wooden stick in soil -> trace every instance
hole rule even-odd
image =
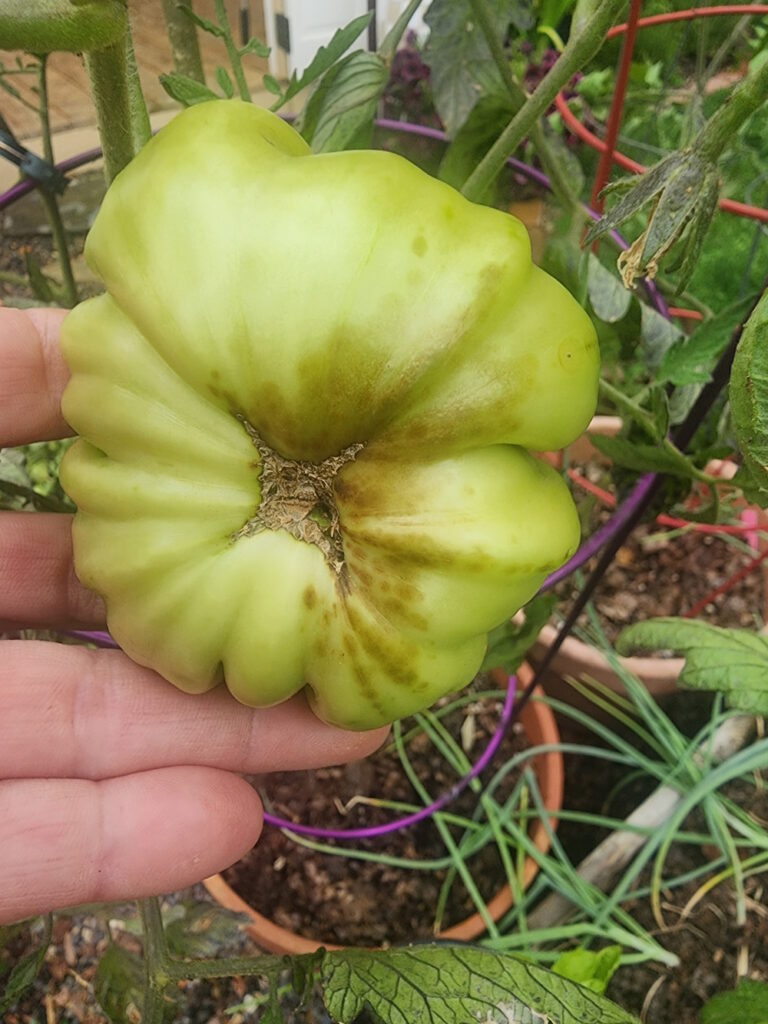
[[[661,785],[626,819],[626,826],[648,830],[648,835],[622,829],[614,832],[602,842],[582,861],[577,870],[578,876],[602,891],[607,891],[614,879],[647,841],[653,830],[658,830],[673,814],[683,801],[685,794],[671,786]],[[755,719],[751,716],[736,716],[724,722],[693,757],[699,764],[707,753],[714,762],[722,762],[739,750],[747,743],[755,729]],[[553,892],[528,916],[528,929],[535,930],[556,926],[566,920],[576,908],[562,893]]]

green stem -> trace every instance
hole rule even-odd
[[[96,108],[99,133],[105,160],[105,174],[108,185],[131,160],[137,151],[134,141],[132,115],[125,42],[120,40],[101,50],[92,51],[85,54],[85,62],[89,75],[92,94]]]
[[[514,76],[490,14],[486,0],[470,0],[474,17],[483,32],[492,57],[498,69],[516,112],[522,108],[528,99],[527,93]],[[550,180],[553,191],[564,203],[567,208],[575,211],[581,209],[578,197],[571,187],[570,183],[547,139],[542,125],[537,122],[531,129],[530,136],[534,147]]]
[[[165,992],[173,980],[166,969],[169,957],[162,919],[160,904],[157,897],[151,897],[139,901],[139,909],[141,914],[144,933],[144,952],[145,982],[142,1024],[162,1024],[167,1004]]]
[[[148,113],[144,99],[130,31],[127,31],[124,38],[127,84],[131,131],[133,142],[134,155],[151,139],[151,127]]]
[[[58,256],[64,291],[64,304],[71,309],[78,301],[78,294],[70,259],[66,234],[56,195],[42,187],[39,190],[45,208]],[[50,125],[46,67],[47,57],[44,55],[39,58],[38,75],[39,114],[41,127],[43,153],[46,161],[50,164],[54,164],[54,157]]]
[[[557,94],[599,49],[603,42],[605,34],[625,5],[625,0],[603,0],[580,33],[571,36],[564,51],[551,70],[513,118],[464,185],[462,192],[468,198],[475,201],[486,192],[502,169],[506,160],[515,150],[551,105]]]
[[[693,148],[703,160],[715,162],[732,139],[745,120],[761,106],[768,96],[768,61],[764,61],[757,69],[751,73],[733,93],[726,103],[714,114],[700,132],[693,144]]]
[[[251,102],[251,96],[246,82],[241,59],[233,38],[227,17],[224,0],[213,0],[218,23],[223,33],[223,37],[230,63],[237,85],[240,97],[244,101]]]
[[[200,52],[196,26],[188,13],[192,8],[191,0],[162,0],[162,7],[175,70],[205,85],[205,79]]]

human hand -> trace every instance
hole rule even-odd
[[[42,641],[1,640],[0,651],[0,923],[79,903],[134,898],[183,888],[235,862],[256,842],[262,827],[262,809],[255,791],[237,774],[317,767],[363,757],[381,744],[387,730],[351,734],[318,721],[301,696],[268,710],[253,710],[237,703],[223,687],[204,695],[188,696],[120,653]],[[0,633],[25,628],[104,629],[104,608],[99,598],[79,585],[73,572],[70,516],[7,511],[0,514]],[[0,309],[0,444],[11,445],[64,437],[70,432],[60,413],[60,399],[68,374],[57,345],[63,311]]]

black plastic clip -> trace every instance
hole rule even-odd
[[[55,166],[30,151],[17,140],[4,121],[0,117],[0,157],[4,158],[15,164],[24,175],[32,179],[42,188],[49,192],[60,194],[67,188],[68,180]]]

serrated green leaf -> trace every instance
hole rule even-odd
[[[383,1024],[453,1024],[475,1022],[482,1024],[637,1024],[637,1019],[596,993],[520,958],[474,947],[439,945],[380,951],[348,950],[326,953],[321,968],[321,981],[326,1008],[336,1022],[350,1022],[366,1008]]]
[[[241,57],[250,53],[262,58],[266,58],[270,55],[271,49],[268,45],[257,37],[252,37],[237,51]]]
[[[675,618],[657,618],[628,627],[617,637],[616,648],[620,654],[630,654],[638,650],[668,650],[684,656],[685,664],[678,681],[689,688],[724,692],[728,706],[756,715],[768,715],[768,638],[742,630],[712,626],[701,621]]]
[[[57,295],[53,282],[45,275],[36,259],[29,253],[25,253],[24,257],[25,267],[28,276],[31,289],[36,298],[46,303],[51,303],[56,301]]]
[[[740,488],[747,501],[763,508],[768,508],[768,487],[763,487],[755,478],[746,466],[741,466],[732,480],[732,482],[736,487]]]
[[[688,338],[671,345],[663,356],[657,376],[657,382],[661,384],[668,382],[678,386],[707,382],[717,359],[727,344],[735,328],[742,323],[754,302],[754,295],[749,295],[739,300],[709,319],[700,323]]]
[[[166,93],[173,99],[187,107],[199,103],[221,98],[205,85],[190,77],[176,72],[161,74],[159,80]]]
[[[265,74],[262,79],[263,87],[271,94],[282,97],[282,88],[276,79],[270,74]]]
[[[633,297],[632,292],[624,286],[620,279],[604,266],[594,254],[589,252],[587,272],[587,292],[594,311],[598,318],[608,323],[613,323],[619,321],[626,315]]]
[[[654,209],[647,228],[641,258],[643,266],[661,257],[679,237],[691,217],[700,198],[702,181],[705,171],[703,163],[692,154],[688,154],[668,172],[659,200]]]
[[[735,990],[719,993],[707,1001],[701,1010],[700,1024],[764,1024],[768,1024],[768,986],[765,982],[743,978]]]
[[[215,956],[222,947],[236,942],[241,936],[243,927],[247,922],[247,918],[206,902],[186,902],[173,906],[176,913],[173,919],[166,923],[165,934],[169,949],[172,954],[184,958],[202,958]],[[177,912],[180,907],[183,913]]]
[[[553,965],[552,970],[559,975],[584,986],[601,995],[621,962],[621,946],[612,945],[595,952],[579,947],[562,954]]]
[[[682,453],[655,445],[634,442],[625,438],[590,435],[591,440],[595,447],[613,461],[616,465],[642,473],[659,472],[686,479],[694,479],[694,467]]]
[[[640,305],[641,315],[641,350],[645,363],[649,369],[656,370],[660,365],[667,351],[684,336],[682,331],[665,317],[642,301]]]
[[[34,981],[41,967],[51,939],[52,919],[50,915],[45,918],[45,926],[44,933],[38,948],[20,960],[12,969],[0,997],[0,1013],[4,1013],[13,1008],[14,1005]]]
[[[430,68],[430,84],[436,108],[447,133],[452,139],[466,121],[481,96],[495,95],[502,96],[507,95],[507,90],[491,54],[481,26],[477,23],[468,0],[432,0],[424,19],[430,30],[423,56],[424,61]],[[513,12],[506,0],[488,0],[486,7],[501,40],[511,20]]]
[[[307,105],[307,115],[300,120],[300,131],[310,142],[314,152],[338,151],[365,144],[371,132],[378,102],[387,80],[387,68],[377,54],[357,50],[338,63],[319,83]]]
[[[234,85],[229,74],[225,68],[221,66],[216,67],[215,75],[216,79],[226,98],[232,98],[234,94]]]
[[[140,1012],[143,999],[144,972],[142,960],[139,956],[111,943],[99,961],[94,980],[94,994],[102,1010],[113,1024],[121,1024]]]
[[[589,244],[609,230],[615,229],[625,220],[640,209],[663,189],[668,176],[679,163],[679,154],[673,153],[642,175],[634,176],[630,180],[632,187],[601,219],[590,228],[585,237],[585,244]],[[623,190],[624,182],[617,182],[612,191]]]
[[[540,631],[549,619],[557,600],[557,596],[545,594],[535,598],[525,606],[523,622],[519,623],[510,620],[503,623],[489,633],[486,654],[481,668],[485,671],[498,667],[510,674],[515,672],[527,654]]]
[[[766,292],[750,316],[738,345],[731,372],[729,394],[733,426],[745,465],[761,490],[768,490],[768,292]]]
[[[271,110],[276,110],[286,102],[318,79],[328,71],[367,27],[373,15],[373,11],[356,18],[346,26],[336,32],[326,47],[321,47],[306,69],[299,75],[294,72],[279,103],[272,106]]]
[[[189,17],[198,27],[207,33],[220,38],[225,38],[226,34],[224,30],[215,23],[199,15],[191,7],[184,5],[182,9],[185,15]]]

